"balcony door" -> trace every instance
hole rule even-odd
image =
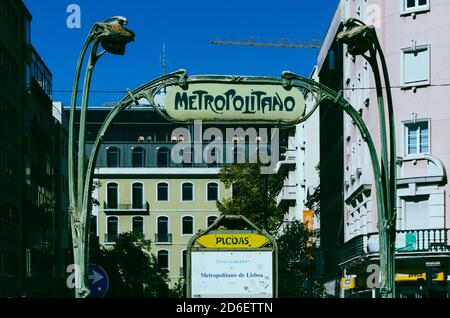
[[[157,241],[160,242],[168,242],[168,236],[169,232],[168,225],[168,217],[162,216],[158,218],[157,225]]]
[[[108,183],[107,186],[107,208],[110,209],[118,209],[118,184],[116,183]]]
[[[141,183],[134,183],[132,186],[132,205],[133,209],[142,209],[144,200],[143,199],[143,184]]]

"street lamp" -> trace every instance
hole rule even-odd
[[[75,297],[80,298],[84,298],[88,296],[90,292],[87,286],[88,278],[88,273],[87,269],[89,253],[89,212],[91,208],[90,196],[83,195],[86,181],[85,140],[86,116],[90,86],[92,75],[96,62],[107,52],[118,55],[123,55],[127,44],[134,40],[134,33],[122,26],[127,24],[127,20],[122,17],[113,17],[100,22],[95,23],[88,36],[84,44],[77,63],[72,93],[70,117],[69,121],[68,152],[69,200],[70,204],[69,209],[71,224],[75,271]],[[78,147],[77,158],[77,171],[75,171],[75,159],[74,152],[75,148],[74,131],[74,121],[80,76],[83,60],[90,45],[91,49],[89,60],[86,69],[83,88],[79,127]],[[104,51],[98,53],[99,44],[103,47]]]
[[[394,120],[392,96],[386,61],[382,50],[374,27],[365,25],[364,23],[356,19],[349,19],[343,23],[344,30],[338,34],[337,39],[348,46],[348,51],[351,55],[356,56],[360,55],[368,61],[372,68],[376,85],[380,130],[381,152],[381,173],[379,181],[375,175],[375,183],[381,183],[381,193],[377,190],[378,204],[378,224],[380,244],[381,295],[385,298],[395,298],[395,254],[396,224],[396,155],[395,124]],[[387,105],[388,127],[386,125],[386,115],[383,92],[383,88],[378,61],[379,57],[383,72]],[[389,157],[388,154],[388,136],[389,138]],[[389,129],[389,137],[387,132]]]

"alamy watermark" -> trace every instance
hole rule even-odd
[[[209,164],[258,163],[262,163],[261,174],[272,174],[279,159],[279,128],[261,128],[249,127],[245,129],[241,127],[235,128],[225,128],[225,137],[223,130],[216,127],[209,127],[203,131],[202,120],[194,121],[193,129],[184,128],[180,127],[173,130],[172,134],[178,141],[171,150],[171,159],[173,163],[178,164]]]
[[[81,27],[81,7],[77,4],[69,4],[66,9],[66,13],[70,13],[66,20],[66,26],[70,29],[80,29]]]

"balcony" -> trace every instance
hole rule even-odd
[[[285,175],[288,171],[292,171],[295,169],[296,165],[296,150],[294,149],[287,149],[284,154],[284,158],[277,163],[276,169],[276,173],[281,175]]]
[[[450,229],[421,229],[419,230],[411,230],[397,231],[396,238],[396,257],[416,255],[424,255],[436,253],[450,253],[449,233]],[[377,232],[365,235],[361,235],[353,238],[344,244],[339,250],[339,264],[341,265],[357,259],[366,257],[377,256],[380,250],[379,245],[379,236]]]
[[[117,240],[119,236],[119,234],[107,234],[106,232],[105,237],[105,243],[111,243],[109,244],[116,243]]]
[[[172,244],[172,234],[168,233],[155,233],[155,244]]]
[[[296,198],[297,186],[293,185],[284,185],[282,189],[278,195],[277,194],[276,201],[277,207],[278,207],[282,208],[291,206],[289,207],[295,206],[296,200]]]
[[[149,211],[149,203],[147,202],[140,204],[131,204],[127,203],[123,204],[109,204],[105,201],[103,204],[103,209],[105,213],[122,214],[147,214]]]

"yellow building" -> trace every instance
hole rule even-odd
[[[152,241],[151,251],[157,258],[159,266],[169,269],[170,287],[174,286],[183,275],[186,265],[185,249],[192,235],[201,229],[206,229],[219,215],[216,202],[232,195],[230,190],[225,188],[218,178],[221,165],[214,163],[175,163],[171,157],[171,150],[180,138],[175,131],[178,126],[162,119],[149,107],[137,107],[124,113],[113,123],[100,148],[96,165],[94,180],[95,188],[92,196],[99,202],[94,206],[92,212],[96,220],[95,229],[91,229],[93,235],[97,235],[100,246],[112,247],[120,233],[135,231],[141,232]],[[87,125],[87,137],[89,141],[86,151],[89,153],[100,125],[110,110],[106,107],[93,107]],[[186,124],[185,128],[193,129]]]
[[[168,269],[171,288],[182,277],[186,266],[186,247],[190,237],[200,229],[205,229],[212,224],[219,214],[215,202],[231,195],[217,177],[218,168],[96,168],[96,198],[101,205],[94,210],[97,215],[97,231],[101,245],[106,246],[114,244],[120,233],[135,231],[144,233],[145,237],[152,241],[152,252],[157,258],[159,266]]]

